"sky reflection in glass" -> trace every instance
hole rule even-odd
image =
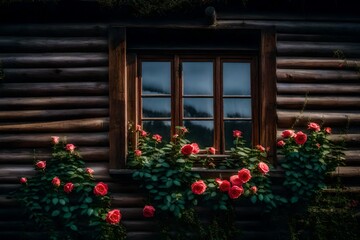
[[[142,62],[142,94],[170,94],[171,84],[171,62]]]
[[[213,62],[183,62],[182,66],[183,68],[183,78],[184,92],[183,90],[184,95],[213,95]]]
[[[184,101],[184,117],[213,117],[213,99],[211,98],[185,98]]]
[[[171,99],[169,98],[142,98],[143,117],[171,117]]]
[[[240,63],[230,62],[227,62],[223,63],[223,94],[226,95],[250,95],[251,93],[250,88],[251,90],[250,83],[250,63]]]
[[[224,103],[224,117],[227,118],[251,118],[251,99],[230,98],[225,98],[223,99]]]

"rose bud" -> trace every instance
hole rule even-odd
[[[46,161],[39,161],[35,164],[38,169],[45,169],[46,165]]]
[[[52,182],[53,186],[58,187],[60,186],[61,182],[59,178],[58,177],[54,177],[52,180]]]
[[[155,213],[155,209],[154,207],[150,205],[146,205],[145,207],[144,205],[143,212],[143,216],[148,218],[153,217]]]
[[[52,143],[55,145],[59,143],[59,139],[61,139],[57,136],[52,136],[51,139],[52,139]]]
[[[23,177],[21,178],[19,179],[21,180],[19,180],[21,184],[26,184],[27,182],[27,178]]]

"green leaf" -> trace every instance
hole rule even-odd
[[[263,201],[264,197],[261,193],[260,195],[259,193],[258,198],[260,201]]]
[[[86,202],[84,203],[92,203],[92,201],[93,201],[91,197],[86,197],[84,201]]]
[[[76,225],[72,224],[71,226],[70,224],[70,228],[74,231],[78,231],[78,229]]]
[[[257,198],[256,195],[253,195],[250,199],[253,204],[255,204],[257,202]]]
[[[94,211],[92,208],[89,208],[87,211],[88,216],[91,216]]]
[[[52,202],[55,206],[59,201],[59,199],[57,198],[53,198],[52,201]]]
[[[298,202],[298,197],[294,196],[290,199],[291,204],[292,203],[294,203]]]
[[[65,205],[66,203],[67,202],[63,199],[60,199],[59,202],[61,205]]]
[[[71,217],[72,216],[71,212],[67,212],[69,213],[65,213],[63,216],[63,218],[67,219]]]
[[[58,210],[56,210],[52,212],[51,216],[55,217],[59,215],[60,213],[60,211]]]

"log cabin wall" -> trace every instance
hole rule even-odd
[[[18,177],[31,175],[34,151],[37,159],[45,159],[49,158],[50,135],[67,136],[68,141],[77,145],[88,166],[95,170],[95,179],[108,182],[113,197],[113,207],[120,208],[123,214],[123,222],[127,229],[129,240],[144,239],[157,239],[156,223],[142,217],[143,198],[137,187],[126,174],[119,176],[109,176],[109,146],[108,127],[109,123],[108,74],[108,24],[23,24],[21,25],[0,25],[0,59],[6,77],[0,83],[0,239],[46,239],[42,233],[35,232],[31,225],[23,223],[23,215],[14,201],[7,198],[8,193],[18,187]],[[219,13],[218,27],[245,26],[273,26],[277,31],[277,105],[278,131],[292,127],[297,118],[296,127],[304,127],[309,120],[320,122],[335,129],[333,138],[338,141],[344,139],[347,145],[346,155],[347,166],[341,167],[337,173],[352,190],[359,190],[360,182],[360,98],[359,93],[360,25],[357,21],[343,22],[335,20],[307,21],[296,19],[290,20],[246,18]],[[244,239],[258,239],[269,238],[273,229],[265,227],[260,210],[250,205],[239,207],[237,225],[244,230]],[[334,58],[334,50],[342,50],[347,60]],[[277,233],[273,233],[274,238],[278,237]]]

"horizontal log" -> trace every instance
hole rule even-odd
[[[334,51],[341,50],[347,58],[360,57],[360,44],[356,43],[341,43],[323,42],[319,42],[285,41],[277,41],[277,52],[278,56],[302,56],[325,57],[334,57]]]
[[[70,108],[74,109],[83,108],[99,108],[108,107],[108,97],[102,96],[93,96],[89,97],[40,97],[34,98],[28,97],[22,98],[16,97],[18,98],[0,98],[0,110],[29,109],[43,109],[66,108]]]
[[[351,42],[355,43],[360,41],[360,37],[357,35],[340,35],[332,34],[334,35],[324,34],[296,34],[280,33],[278,34],[277,35],[277,41],[296,41],[317,42]]]
[[[91,108],[89,109],[74,109],[52,110],[40,110],[18,111],[0,111],[0,121],[9,121],[13,122],[18,121],[26,121],[31,122],[29,121],[50,120],[64,120],[71,119],[88,118],[105,117],[109,117],[109,112],[107,108]]]
[[[4,53],[13,52],[41,53],[54,52],[83,52],[87,51],[92,52],[103,52],[108,50],[107,43],[107,38],[99,37],[34,37],[6,37],[2,36],[0,39],[0,52]]]
[[[107,131],[102,133],[63,133],[59,134],[49,133],[44,133],[22,134],[0,134],[0,145],[3,148],[32,148],[51,147],[51,141],[50,137],[56,135],[62,138],[66,137],[68,143],[72,143],[78,146],[97,146],[95,147],[104,146],[108,146],[108,135]]]
[[[0,239],[22,240],[47,240],[49,239],[47,234],[43,232],[35,232],[17,231],[0,231]]]
[[[26,53],[10,53],[6,54],[0,54],[0,60],[3,68],[49,68],[80,67],[91,67],[108,66],[108,57],[107,53],[34,53],[30,54]]]
[[[4,125],[0,126],[0,133],[15,133],[36,132],[51,132],[55,133],[70,132],[103,132],[109,129],[109,118],[96,118],[94,119],[81,119],[60,121],[48,122],[32,123]]]
[[[283,82],[300,83],[304,82],[307,83],[312,82],[316,83],[323,82],[336,82],[340,83],[349,82],[354,82],[358,83],[360,76],[358,72],[354,71],[350,71],[328,70],[305,70],[283,69],[278,69],[276,72],[278,82]]]
[[[356,112],[344,112],[346,111],[339,112],[335,112],[330,110],[326,111],[305,111],[302,113],[300,113],[300,110],[295,111],[291,110],[277,110],[277,117],[278,121],[277,123],[279,128],[287,128],[292,126],[296,120],[298,121],[296,126],[305,126],[311,121],[322,123],[322,125],[327,126],[334,127],[334,126],[347,128],[345,127],[349,126],[360,126],[360,114]]]
[[[350,59],[342,60],[344,59],[324,58],[304,58],[284,57],[278,57],[276,60],[277,64],[277,68],[288,69],[335,69],[339,70],[344,69],[358,69],[360,66],[360,59]]]
[[[58,36],[62,37],[66,36],[77,37],[88,37],[103,36],[107,36],[108,25],[104,24],[61,24],[53,23],[51,24],[4,24],[0,25],[0,34],[6,36]]]
[[[111,205],[114,207],[121,207],[119,208],[126,207],[143,207],[146,203],[145,198],[142,196],[138,194],[132,194],[128,193],[124,194],[118,194],[114,193],[112,194],[112,198]]]
[[[338,83],[334,84],[318,84],[310,83],[306,84],[290,83],[277,83],[277,93],[281,95],[282,94],[287,94],[304,95],[307,93],[311,95],[311,96],[316,95],[343,95],[347,96],[352,95],[358,96],[360,92],[360,84],[349,84],[345,83],[339,84]]]
[[[91,67],[89,68],[28,68],[30,69],[22,68],[6,68],[3,70],[5,77],[5,82],[11,83],[16,82],[38,82],[67,81],[77,81],[84,82],[97,81],[104,82],[108,81],[108,67]]]
[[[360,167],[338,167],[332,174],[332,176],[336,176],[344,178],[360,178]]]
[[[360,97],[340,97],[336,96],[330,97],[331,96],[323,97],[309,97],[285,96],[277,96],[277,105],[281,110],[281,108],[292,109],[298,109],[298,110],[302,109],[305,104],[305,109],[330,109],[334,110],[339,109],[341,110],[346,109],[350,109],[352,110],[360,108]]]
[[[45,149],[41,148],[42,149],[0,149],[0,164],[9,163],[7,164],[32,163],[34,158],[40,159],[47,160],[51,158],[51,151],[49,148]],[[108,162],[109,156],[108,157],[109,151],[109,147],[81,147],[77,149],[85,162]]]

